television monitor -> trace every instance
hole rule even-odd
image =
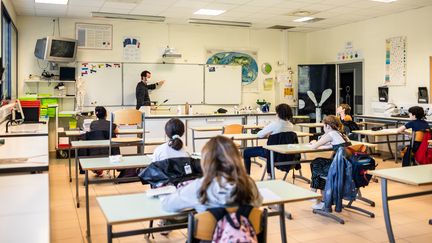
[[[388,102],[389,94],[389,92],[388,87],[378,87],[379,101],[382,102]]]
[[[75,39],[59,37],[49,36],[48,37],[37,40],[34,53],[37,58],[42,59],[47,61],[58,62],[73,62],[75,59],[77,48],[77,40]]]
[[[418,103],[428,103],[428,94],[427,87],[418,87]]]
[[[60,80],[65,81],[75,81],[75,75],[76,69],[73,67],[60,67],[59,78]]]

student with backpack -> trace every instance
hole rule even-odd
[[[183,142],[181,139],[185,131],[185,127],[183,122],[179,119],[173,118],[166,123],[165,128],[165,133],[169,140],[169,141],[159,146],[154,150],[153,157],[153,162],[171,158],[190,157],[190,154],[185,150]]]
[[[351,111],[351,107],[347,104],[340,104],[337,108],[336,113],[337,115],[340,119],[343,126],[342,125],[342,130],[350,139],[354,140],[358,140],[358,134],[355,134],[351,132],[355,130],[360,130],[359,126],[353,120],[351,114],[350,116]]]
[[[317,141],[311,141],[311,146],[314,150],[322,146],[331,146],[335,153],[340,147],[346,147],[352,145],[348,137],[341,132],[342,124],[339,118],[333,115],[329,115],[323,119],[324,127],[324,135]],[[310,186],[313,191],[317,191],[319,188],[322,192],[324,190],[326,182],[322,177],[327,177],[328,172],[333,159],[321,158],[316,158],[310,163],[312,173]],[[323,202],[319,201],[311,208],[316,209],[321,209],[325,206]]]
[[[262,198],[253,179],[247,175],[241,156],[236,146],[232,140],[223,136],[218,136],[210,139],[202,149],[201,165],[203,173],[203,177],[195,180],[184,187],[180,188],[174,193],[167,196],[162,199],[162,208],[167,211],[174,212],[190,208],[194,208],[197,212],[202,212],[210,208],[228,207],[245,205],[260,206],[262,202]]]
[[[262,130],[257,133],[258,137],[261,138],[268,137],[268,136],[280,133],[292,131],[294,130],[294,125],[289,121],[293,118],[293,113],[291,107],[287,104],[283,103],[278,105],[275,109],[277,114],[277,120],[264,127]],[[251,158],[256,157],[267,157],[268,151],[260,146],[255,147],[250,147],[245,149],[243,155],[245,167],[248,174],[250,174],[251,164]],[[270,161],[267,161],[267,169],[268,177],[271,178],[271,170]]]
[[[415,132],[420,131],[424,131],[429,129],[429,125],[425,120],[425,113],[422,107],[418,106],[413,106],[408,109],[409,117],[411,121],[400,127],[396,130],[400,133],[402,133],[407,129],[412,129],[412,136],[415,136]],[[421,143],[422,142],[419,142],[415,141],[413,145],[412,152],[410,147],[408,146],[406,151],[403,157],[402,165],[403,167],[408,166],[410,166],[410,160],[409,162],[410,154],[410,153],[414,153],[418,150]]]

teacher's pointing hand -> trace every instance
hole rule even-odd
[[[160,80],[160,81],[156,83],[159,85],[163,85],[165,81],[166,80]]]

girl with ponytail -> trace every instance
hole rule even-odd
[[[154,152],[153,161],[158,161],[171,158],[190,157],[189,153],[185,149],[183,145],[183,141],[181,139],[185,131],[185,127],[182,121],[176,118],[172,118],[166,123],[165,127],[165,131],[167,138],[168,136],[169,141],[157,147]]]

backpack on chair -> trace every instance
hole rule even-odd
[[[430,146],[428,141],[432,139],[431,133],[432,132],[428,131],[426,132],[425,132],[422,140],[417,150],[414,155],[415,161],[419,164],[431,164],[432,162],[432,147]]]
[[[219,208],[207,209],[215,218],[217,222],[217,225],[213,234],[212,243],[237,242],[258,243],[257,235],[248,217],[253,207],[249,206],[240,206],[236,212],[229,213],[225,208]]]

